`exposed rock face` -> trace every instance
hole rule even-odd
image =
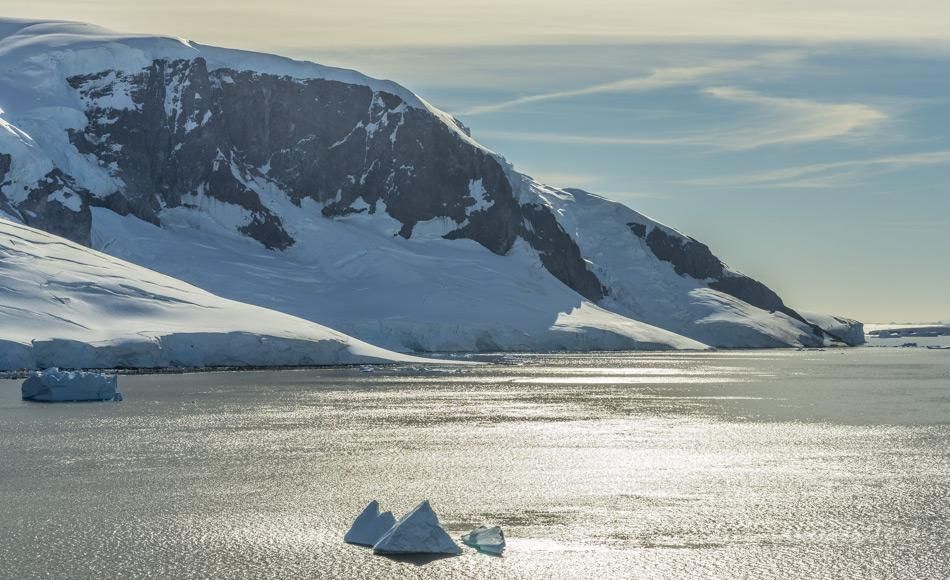
[[[86,245],[90,244],[91,213],[88,204],[82,200],[91,198],[89,192],[75,185],[71,178],[58,169],[53,169],[29,191],[28,197],[16,208],[26,224]]]
[[[586,298],[595,302],[606,296],[607,290],[593,273],[588,270],[578,247],[557,221],[550,209],[536,204],[530,204],[522,207],[527,225],[523,234],[528,242],[539,251],[542,262],[557,278]]]
[[[693,239],[667,233],[662,228],[654,227],[646,234],[646,225],[633,223],[630,228],[638,237],[645,238],[649,247],[658,258],[672,264],[677,274],[690,276],[698,279],[717,278],[723,274],[723,266],[720,260],[713,255],[707,246]]]
[[[10,184],[7,178],[12,162],[12,156],[8,153],[0,153],[0,211],[10,215],[18,215],[18,213],[3,193],[2,188]]]
[[[458,226],[444,237],[472,239],[496,254],[506,254],[520,235],[540,251],[545,267],[561,281],[593,301],[603,297],[603,287],[586,266],[577,247],[544,206],[521,206],[513,196],[503,168],[494,156],[462,139],[431,112],[407,105],[399,96],[358,85],[319,79],[304,80],[232,69],[208,70],[205,60],[157,60],[139,73],[129,75],[110,70],[70,77],[67,81],[86,103],[87,127],[69,134],[73,145],[82,153],[94,155],[126,184],[123,190],[99,199],[83,195],[88,204],[102,206],[158,224],[162,208],[198,206],[208,197],[241,208],[246,218],[236,229],[271,249],[284,249],[296,243],[278,213],[261,193],[265,189],[277,190],[298,206],[305,197],[324,204],[323,214],[329,218],[362,212],[384,211],[403,224],[398,234],[409,239],[417,223],[447,217]],[[88,226],[79,221],[68,231],[56,232],[88,244]],[[44,208],[37,204],[31,210],[42,215]]]

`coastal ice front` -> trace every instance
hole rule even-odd
[[[56,368],[50,368],[41,372],[33,373],[24,381],[21,390],[23,400],[49,402],[108,401],[121,400],[121,395],[117,390],[117,376],[113,374],[73,371],[61,371]]]
[[[0,218],[0,370],[58,367],[75,368],[246,366],[342,364],[373,363],[425,360],[384,350],[314,323],[271,310],[227,300],[180,281],[24,225]]]

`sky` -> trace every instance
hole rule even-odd
[[[181,36],[205,43],[272,52],[347,68],[398,81],[471,127],[474,137],[513,162],[517,168],[557,187],[579,187],[619,201],[704,242],[732,267],[766,282],[797,309],[849,316],[870,322],[918,322],[950,319],[950,25],[950,2],[859,0],[491,0],[316,1],[268,0],[129,2],[125,0],[0,0],[0,14],[11,17],[81,20],[124,31]]]

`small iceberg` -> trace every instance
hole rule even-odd
[[[498,526],[488,527],[483,526],[475,529],[462,537],[461,541],[465,544],[482,552],[494,555],[501,555],[505,548],[506,543],[502,529]]]
[[[393,527],[396,521],[391,511],[380,513],[378,501],[372,500],[354,521],[350,529],[344,536],[344,541],[348,543],[372,547]]]
[[[24,381],[21,390],[23,400],[43,402],[109,401],[122,401],[122,396],[117,390],[117,375],[101,373],[73,371],[61,371],[57,368],[50,368],[40,372],[34,372]]]
[[[440,524],[427,499],[421,503],[397,522],[373,547],[374,553],[395,555],[416,554],[440,554],[459,555],[462,551]]]

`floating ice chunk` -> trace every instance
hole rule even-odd
[[[499,526],[487,527],[482,526],[473,530],[461,538],[463,543],[480,551],[495,555],[500,555],[504,550],[506,545],[503,532]]]
[[[349,531],[345,534],[344,539],[346,543],[368,546],[372,546],[395,525],[395,518],[391,512],[379,513],[379,503],[373,499],[354,521]]]
[[[457,555],[461,553],[461,549],[441,526],[436,515],[427,500],[421,503],[397,522],[373,547],[375,553],[384,554],[446,554]]]
[[[61,371],[57,368],[50,368],[40,372],[32,373],[24,382],[21,389],[23,399],[31,401],[52,402],[93,401],[104,401],[121,400],[121,395],[117,391],[117,376],[92,372],[73,372]]]

